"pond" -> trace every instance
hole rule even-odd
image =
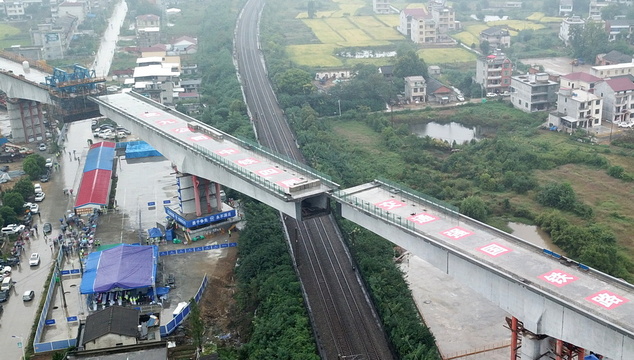
[[[559,247],[552,243],[550,236],[542,230],[536,226],[513,222],[509,222],[508,225],[513,231],[512,233],[513,235],[533,244],[542,248],[546,248],[547,249],[563,255],[565,253]]]
[[[420,137],[428,136],[437,139],[444,140],[450,143],[454,141],[458,144],[460,144],[473,140],[471,139],[479,140],[483,138],[485,132],[481,126],[471,127],[465,126],[459,123],[453,122],[442,124],[434,122],[418,124],[410,124],[410,131]]]

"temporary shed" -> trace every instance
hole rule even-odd
[[[84,170],[75,202],[75,210],[80,213],[85,212],[91,212],[95,208],[100,208],[108,205],[115,152],[115,143],[111,142],[100,142],[91,146],[88,152],[84,166]]]
[[[155,287],[158,256],[158,247],[154,246],[131,245],[124,244],[107,250],[90,253],[87,259],[79,291],[83,294],[90,294],[121,290],[127,290],[140,288]]]

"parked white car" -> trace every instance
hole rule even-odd
[[[622,122],[618,124],[618,127],[623,128],[630,128],[634,127],[634,122]]]
[[[54,167],[53,166],[53,159],[51,158],[47,158],[45,163],[45,167],[50,168]]]
[[[40,193],[36,193],[35,196],[34,201],[37,202],[42,202],[45,198],[45,193],[43,192],[38,192]]]
[[[19,233],[25,229],[25,226],[21,224],[20,225],[14,224],[10,224],[0,230],[0,232],[4,235],[9,235]]]

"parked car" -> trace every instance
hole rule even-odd
[[[40,263],[40,255],[37,253],[32,253],[29,259],[29,265],[32,266],[38,266]]]
[[[34,187],[35,193],[42,192],[43,192],[41,185],[42,184],[37,183],[33,185],[35,186]]]
[[[53,159],[51,158],[47,158],[45,163],[45,167],[50,168],[54,167],[53,166]]]
[[[624,123],[626,122],[622,122],[618,124],[618,127],[623,128],[630,128],[634,127],[634,122],[632,122]]]
[[[24,204],[24,208],[26,208],[33,214],[37,214],[39,211],[39,206],[40,205],[29,202],[28,202]]]
[[[27,302],[33,300],[34,296],[34,291],[32,290],[28,290],[26,291],[25,291],[22,298],[24,302]]]
[[[50,176],[48,172],[47,170],[47,172],[41,175],[40,177],[40,181],[46,183],[44,182],[48,182],[50,180]]]
[[[3,290],[1,291],[0,292],[0,304],[1,302],[5,302],[9,299],[10,293],[10,291],[8,290]]]
[[[47,149],[47,145],[44,143],[40,143],[38,147],[39,150],[42,151],[46,151]]]
[[[34,200],[36,202],[42,202],[45,198],[45,193],[43,192],[40,192],[36,193]]]
[[[496,97],[499,95],[495,93],[490,93],[492,92],[488,93],[487,92],[486,97],[487,97],[491,98]]]
[[[20,262],[19,258],[15,257],[9,257],[6,259],[0,259],[0,265],[5,266],[15,266],[19,264]]]
[[[25,225],[10,224],[0,230],[0,232],[4,235],[9,235],[16,234],[21,232],[25,229]]]
[[[50,234],[52,231],[52,225],[49,223],[45,223],[43,226],[43,233],[46,234]]]
[[[465,99],[463,95],[457,95],[457,100],[461,102],[466,100]]]
[[[131,131],[123,127],[117,127],[116,130],[118,132],[122,132],[126,134],[127,135],[131,135]]]

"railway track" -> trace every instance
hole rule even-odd
[[[332,215],[299,222],[284,216],[284,224],[290,237],[294,257],[305,294],[318,344],[320,354],[323,359],[394,359],[375,311],[358,277],[340,232]],[[295,138],[279,106],[268,77],[262,55],[259,49],[258,32],[260,15],[264,6],[264,0],[250,0],[244,7],[236,26],[234,47],[237,66],[245,97],[260,143],[297,161],[305,162],[296,144]]]

